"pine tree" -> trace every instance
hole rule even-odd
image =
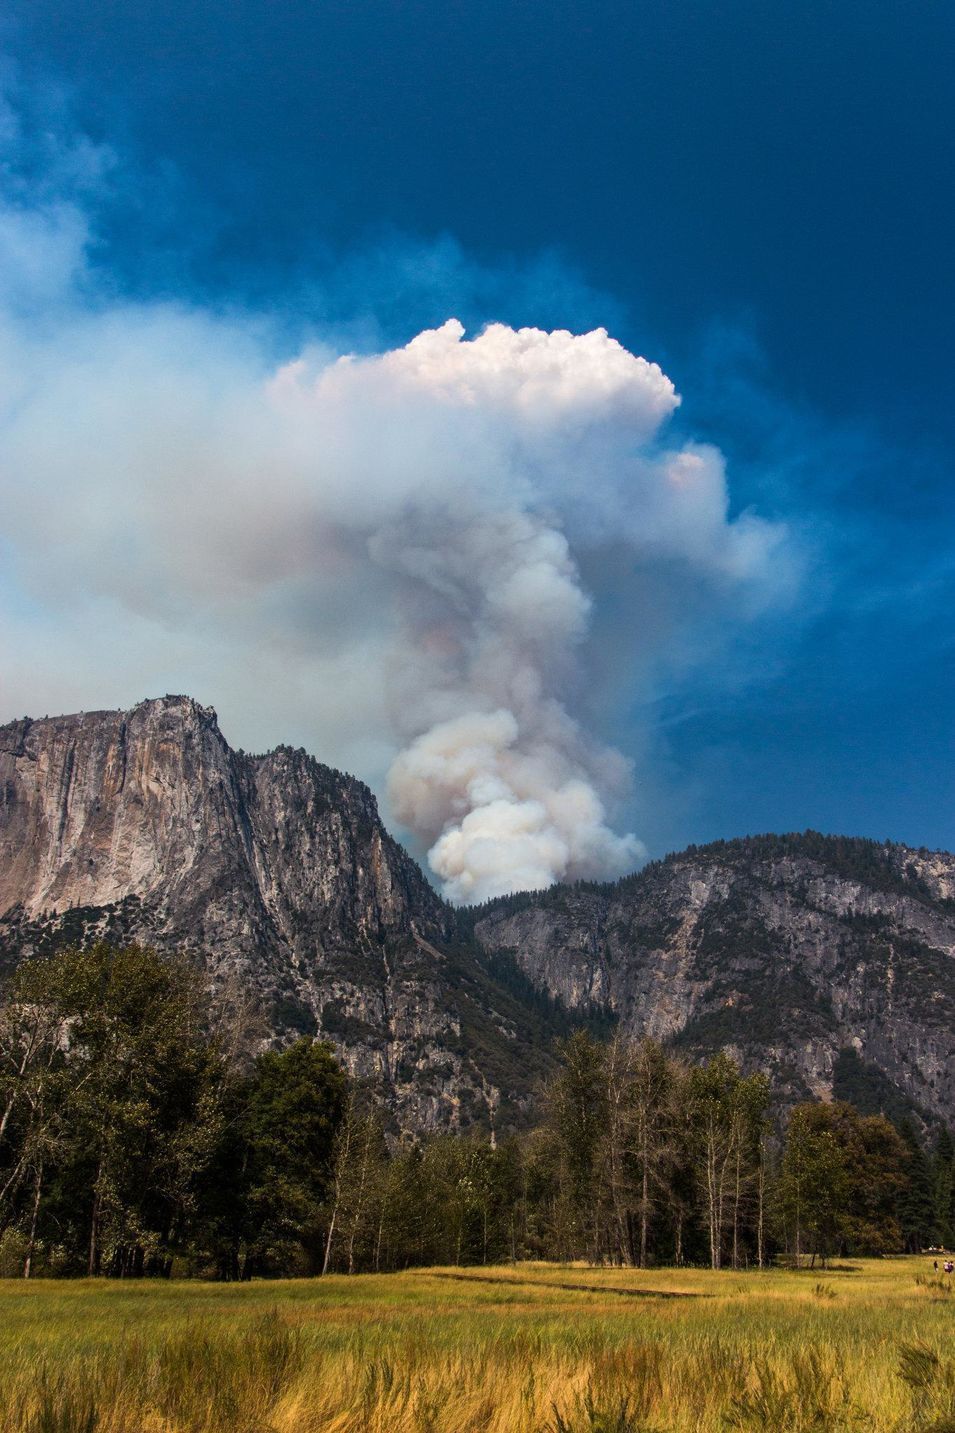
[[[301,1268],[305,1272],[318,1272],[322,1267],[327,1236],[327,1198],[332,1180],[336,1136],[346,1105],[347,1083],[329,1045],[304,1037],[285,1050],[266,1052],[256,1063],[247,1099],[243,1133],[247,1144],[247,1273]]]
[[[935,1227],[932,1167],[919,1141],[912,1123],[904,1119],[899,1126],[899,1132],[905,1144],[908,1155],[907,1170],[907,1182],[899,1201],[899,1220],[906,1252],[916,1253],[935,1242]]]
[[[937,1142],[932,1162],[933,1205],[935,1242],[947,1248],[955,1247],[955,1144],[947,1127],[942,1127]]]

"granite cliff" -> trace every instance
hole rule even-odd
[[[384,831],[372,793],[363,784],[285,746],[258,757],[229,749],[212,710],[180,696],[142,702],[136,708],[15,722],[0,728],[0,958],[9,963],[27,953],[100,936],[116,941],[134,938],[195,953],[206,964],[213,986],[237,980],[255,992],[273,1034],[280,1039],[305,1031],[334,1040],[354,1071],[384,1084],[401,1121],[430,1129],[493,1119],[503,1098],[506,1123],[546,1067],[553,1031],[544,1016],[548,1007],[509,964],[461,948],[456,920],[406,852]]]
[[[748,1069],[764,1068],[790,1098],[843,1096],[871,1109],[951,1119],[955,1103],[955,856],[900,846],[810,833],[758,837],[687,849],[613,885],[586,885],[506,898],[473,913],[476,936],[488,950],[513,953],[530,979],[576,1011],[595,1005],[611,1008],[624,1029],[671,1043],[694,1058],[728,1047]]]
[[[892,845],[815,835],[761,837],[689,849],[612,885],[579,885],[505,898],[478,909],[456,913],[438,898],[413,860],[385,831],[368,787],[287,746],[258,756],[230,749],[212,712],[186,697],[165,697],[131,709],[16,722],[0,727],[0,965],[69,941],[141,939],[191,952],[205,964],[213,987],[239,983],[255,993],[274,1039],[309,1031],[332,1039],[353,1070],[382,1084],[402,1125],[428,1129],[521,1122],[534,1086],[551,1067],[553,1038],[586,1021],[651,1034],[694,1056],[729,1047],[748,1068],[765,1067],[788,1098],[837,1094],[892,1112],[951,1118],[955,1086],[955,857]]]

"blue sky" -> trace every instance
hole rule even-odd
[[[673,429],[726,455],[732,517],[751,507],[768,523],[785,524],[801,557],[798,589],[751,621],[722,616],[720,632],[696,621],[696,641],[716,658],[683,662],[597,703],[587,717],[601,738],[639,761],[630,823],[653,854],[691,840],[808,826],[951,848],[955,840],[952,722],[953,476],[953,320],[955,316],[955,11],[940,3],[703,4],[686,0],[584,4],[362,0],[315,3],[183,0],[121,5],[112,0],[13,0],[0,40],[22,126],[11,167],[25,174],[34,162],[28,136],[56,132],[109,155],[82,206],[90,222],[91,304],[177,302],[266,329],[277,359],[316,339],[359,352],[396,346],[454,314],[474,333],[487,321],[581,331],[603,324],[629,350],[659,363],[683,395]],[[625,665],[631,605],[620,603],[607,565],[593,572],[595,666]],[[273,711],[254,734],[323,744],[291,699],[288,732]],[[232,675],[210,669],[208,699],[238,726],[241,691]],[[37,600],[13,555],[0,597],[19,613]],[[158,640],[150,671],[157,686],[188,669]],[[55,702],[56,683],[44,681],[36,700]]]

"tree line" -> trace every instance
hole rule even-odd
[[[697,1066],[683,1062],[652,1041],[576,1033],[559,1043],[556,1072],[539,1096],[536,1122],[525,1133],[497,1141],[485,1133],[398,1137],[372,1090],[347,1078],[329,1046],[309,1038],[251,1057],[259,1036],[254,1013],[233,989],[211,997],[194,965],[135,946],[117,950],[103,944],[23,962],[9,982],[0,1011],[0,1272],[10,1275],[202,1276],[225,1279],[536,1259],[624,1264],[705,1263],[715,1268],[764,1265],[780,1254],[815,1262],[846,1254],[885,1253],[955,1243],[955,1150],[945,1129],[927,1150],[911,1126],[861,1114],[848,1103],[798,1104],[780,1127],[767,1077],[743,1074],[725,1053]]]

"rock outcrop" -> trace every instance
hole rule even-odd
[[[590,1005],[609,1006],[627,1030],[665,1040],[695,1057],[727,1047],[749,1068],[764,1068],[791,1098],[843,1096],[871,1107],[951,1119],[955,1101],[955,857],[896,845],[808,834],[722,842],[669,857],[614,885],[565,887],[496,901],[475,914],[475,933],[486,949],[513,953],[528,977],[578,1012]]]

